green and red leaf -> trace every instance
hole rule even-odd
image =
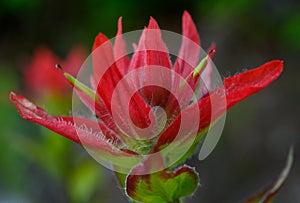
[[[182,197],[190,196],[195,191],[199,184],[199,178],[197,173],[194,169],[187,166],[183,166],[175,171],[163,171],[155,173],[143,175],[128,175],[126,182],[126,192],[129,197],[137,201],[150,203],[154,203],[175,202],[179,202]],[[141,164],[132,170],[138,169],[138,167],[143,167]]]

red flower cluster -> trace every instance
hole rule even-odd
[[[70,52],[64,61],[60,59],[50,50],[44,46],[39,46],[34,52],[32,61],[28,65],[25,69],[24,74],[24,82],[29,91],[35,95],[44,96],[48,94],[53,94],[62,95],[69,90],[67,83],[63,79],[59,79],[60,75],[59,70],[53,68],[56,63],[61,63],[71,75],[76,76],[79,70],[87,55],[85,50],[80,46],[73,47]]]

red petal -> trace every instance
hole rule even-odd
[[[182,17],[182,42],[180,50],[178,56],[174,65],[174,71],[180,75],[185,79],[195,68],[198,65],[200,49],[200,41],[198,33],[195,25],[189,13],[185,11]],[[176,102],[174,97],[170,99],[167,105],[169,114],[175,115],[179,111],[179,107]],[[180,87],[181,83],[178,77],[174,77],[173,86],[173,91],[178,92],[178,89],[182,89]],[[187,81],[190,86],[195,89],[198,83],[200,77],[196,78],[191,77]],[[178,97],[182,98],[185,97],[191,98],[191,95],[185,95],[184,92],[186,91],[182,91],[182,93]]]
[[[195,25],[190,15],[187,11],[185,11],[182,17],[182,36],[183,34],[182,42],[178,57],[176,61],[174,66],[174,70],[185,78],[191,73],[198,64],[199,59],[200,47],[200,39]],[[191,85],[195,84],[191,80]]]
[[[247,71],[241,74],[236,75],[225,79],[224,82],[224,86],[226,90],[226,96],[228,108],[232,106],[250,95],[255,93],[269,85],[273,80],[277,79],[282,72],[283,68],[283,61],[278,60],[274,60],[263,65],[258,68]]]
[[[126,46],[126,44],[123,38],[122,37],[122,17],[120,17],[118,21],[118,30],[117,34],[115,38],[114,51],[114,55],[117,62],[116,63],[118,68],[123,75],[125,75],[128,71],[130,60],[127,55]]]
[[[192,124],[194,108],[199,108],[200,114],[200,121],[198,130],[199,132],[210,125],[211,122],[215,120],[224,113],[224,110],[228,109],[240,101],[264,88],[277,78],[281,73],[283,69],[283,62],[278,60],[274,60],[263,65],[255,69],[250,70],[240,74],[224,79],[224,89],[226,93],[226,109],[221,106],[218,106],[218,104],[214,104],[214,115],[211,115],[211,98],[214,98],[214,101],[218,101],[218,98],[222,98],[223,96],[218,94],[219,89],[213,90],[210,94],[199,101],[198,104],[191,107],[181,112],[190,116]],[[180,125],[180,115],[162,134],[158,140],[156,147],[156,150],[159,150],[159,147],[172,142],[176,136]],[[189,132],[189,126],[183,126],[187,135]]]
[[[106,108],[103,104],[103,102],[100,97],[99,99],[100,103],[94,100],[84,92],[75,87],[76,91],[77,94],[82,102],[93,112],[94,112],[98,119],[100,119],[109,129],[118,134],[120,134],[120,133],[115,124],[113,120],[111,115],[108,112]]]
[[[132,58],[130,66],[130,70],[138,69],[143,67],[144,72],[135,78],[136,86],[140,88],[148,85],[145,84],[155,83],[159,83],[163,87],[167,87],[171,85],[171,74],[163,74],[160,72],[151,71],[153,66],[171,69],[171,64],[168,51],[162,39],[159,27],[156,21],[152,18],[150,18],[148,28],[145,28],[140,39],[138,46]],[[168,100],[169,92],[161,88],[156,88],[152,86],[149,86],[144,88],[140,91],[143,96],[150,104],[154,106],[159,105],[164,106]]]
[[[39,124],[69,139],[78,143],[85,144],[96,148],[104,146],[108,146],[108,143],[105,143],[109,140],[117,144],[121,144],[122,142],[117,135],[108,129],[107,127],[100,123],[90,120],[84,118],[62,117],[52,116],[48,114],[45,110],[35,105],[26,99],[25,97],[16,95],[15,93],[11,93],[10,96],[11,101],[15,104],[18,109],[21,116],[25,119]],[[103,133],[96,133],[100,131],[100,128]],[[80,133],[80,138],[78,137],[78,133]]]
[[[110,113],[111,108],[110,104],[111,98],[114,88],[118,82],[122,77],[122,76],[117,67],[115,63],[112,45],[106,36],[101,33],[96,37],[96,39],[93,47],[93,51],[92,55],[93,59],[94,69],[95,80],[97,88],[97,92],[103,100],[106,106]]]
[[[103,34],[99,34],[96,38],[93,50],[93,60],[94,64],[95,80],[97,87],[97,92],[98,94],[104,102],[110,114],[112,113],[112,96],[115,90],[116,86],[120,81],[123,77],[118,68],[114,62],[114,58],[112,46],[110,42]],[[140,127],[145,127],[149,125],[150,121],[148,117],[149,112],[150,108],[138,94],[135,94],[129,107],[129,112],[134,113],[133,122]],[[127,84],[121,83],[124,84],[123,91],[119,91],[118,94],[119,104],[124,100],[129,99],[128,93],[132,87]],[[128,107],[126,106],[123,108],[128,109]],[[100,78],[101,74],[102,76],[101,81]]]

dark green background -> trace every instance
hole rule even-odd
[[[74,153],[65,153],[65,160],[74,160],[71,166],[65,167],[54,158],[41,164],[31,158],[31,154],[36,152],[32,149],[22,149],[26,140],[34,140],[37,145],[43,145],[42,129],[36,125],[21,119],[18,115],[17,111],[7,98],[11,90],[24,94],[24,86],[22,77],[23,65],[38,45],[46,45],[61,58],[65,57],[73,45],[81,44],[90,50],[94,39],[98,32],[104,32],[109,38],[116,34],[118,16],[123,16],[124,32],[143,28],[148,22],[150,15],[156,19],[162,29],[181,32],[181,16],[184,10],[188,10],[195,21],[200,35],[203,49],[208,48],[211,42],[216,42],[218,49],[215,59],[215,63],[221,74],[225,77],[246,69],[253,68],[273,59],[280,59],[285,61],[285,69],[281,77],[267,88],[239,104],[229,111],[223,135],[214,152],[205,160],[200,162],[195,158],[188,161],[197,167],[200,175],[201,186],[195,194],[188,202],[238,202],[256,191],[276,177],[285,163],[286,156],[291,145],[295,147],[295,162],[291,174],[275,202],[300,202],[299,150],[300,122],[299,118],[300,112],[299,58],[300,50],[300,4],[295,0],[260,0],[170,1],[154,0],[150,1],[128,0],[109,1],[93,0],[80,1],[36,0],[1,0],[0,5],[0,112],[0,202],[79,202],[66,195],[74,183],[65,184],[65,176],[72,180],[79,180],[77,191],[82,192],[86,202],[125,202],[125,199],[112,177],[111,173],[99,165],[83,150],[74,144],[70,144]],[[81,177],[86,180],[87,175],[84,168],[77,173],[58,172],[51,174],[66,174],[53,178],[45,168],[60,164],[61,170],[75,170],[83,167],[81,162],[77,163],[76,159],[83,159],[94,168],[98,168],[101,174],[95,189],[88,190],[89,181],[80,184]]]

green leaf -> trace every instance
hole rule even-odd
[[[128,175],[126,183],[126,192],[128,196],[134,200],[141,202],[152,203],[163,203],[180,202],[182,197],[189,196],[195,191],[198,186],[199,179],[197,173],[194,169],[187,166],[183,166],[175,171],[162,171],[155,173],[144,175]]]
[[[266,188],[262,191],[254,195],[245,201],[244,203],[271,203],[273,200],[276,194],[278,193],[289,174],[290,170],[292,166],[293,160],[293,148],[291,148],[287,159],[286,165],[276,180]]]

